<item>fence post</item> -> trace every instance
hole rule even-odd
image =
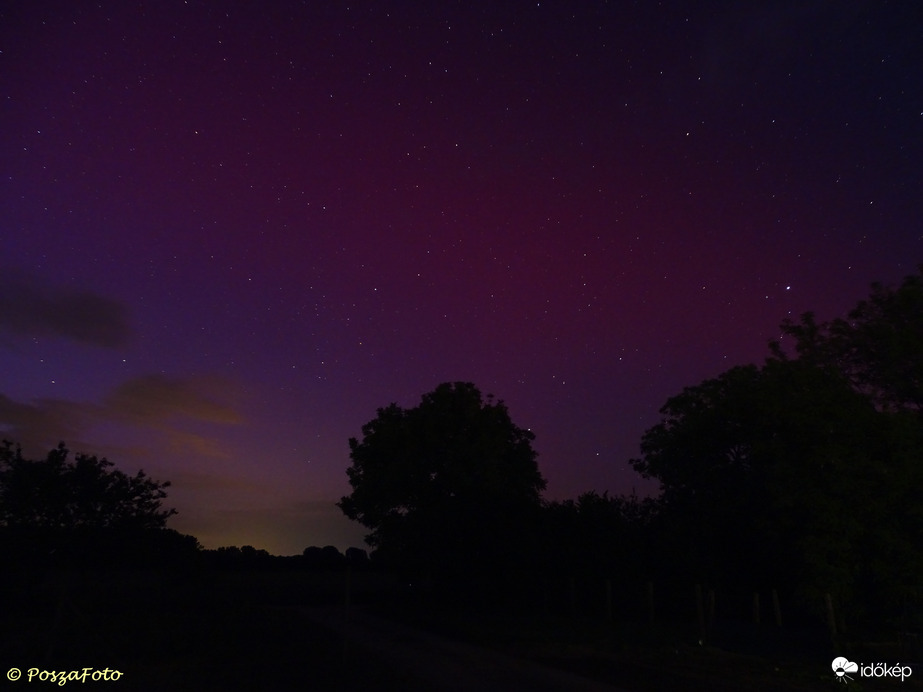
[[[699,643],[702,644],[704,642],[706,633],[705,614],[701,585],[697,583],[695,586],[695,592],[696,612],[699,631]]]
[[[835,638],[837,635],[837,630],[833,600],[829,593],[824,594],[825,607],[827,618],[828,627],[830,632],[831,638]]]
[[[655,620],[654,601],[654,586],[652,581],[648,581],[646,584],[647,600],[649,622],[652,626]]]
[[[351,597],[351,565],[347,563],[345,574],[344,607],[343,614],[344,622],[344,626],[342,648],[342,663],[346,665],[349,655],[349,631],[351,626],[350,619]]]
[[[755,591],[753,594],[753,620],[754,624],[759,625],[760,623],[760,599],[759,592]]]
[[[781,611],[780,602],[777,590],[774,587],[772,590],[772,597],[775,621],[777,627],[782,627],[782,616]]]
[[[714,624],[715,616],[715,593],[714,589],[709,589],[708,593],[706,626],[708,631],[710,632]]]

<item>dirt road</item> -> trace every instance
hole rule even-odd
[[[506,692],[512,690],[534,692],[566,691],[571,692],[626,692],[619,688],[468,644],[449,640],[429,632],[415,629],[374,615],[360,608],[352,608],[347,621],[343,608],[304,608],[304,614],[312,620],[343,637],[345,659],[348,666],[369,665],[362,657],[361,649],[379,657],[406,679],[408,690],[431,690],[435,692]]]

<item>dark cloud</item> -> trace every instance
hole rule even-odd
[[[171,473],[171,481],[175,489],[181,489],[185,491],[202,492],[213,496],[219,493],[237,493],[243,495],[253,494],[254,484],[253,479],[222,474],[197,471],[181,468]],[[267,486],[264,492],[268,495],[275,492],[271,486]]]
[[[31,279],[7,275],[0,277],[0,330],[28,336],[51,336],[62,337],[97,346],[113,348],[126,344],[131,335],[127,310],[122,304],[85,290],[46,287]]]
[[[178,416],[200,421],[224,424],[235,424],[241,422],[241,417],[232,406],[221,402],[234,398],[234,387],[223,379],[202,377],[190,378],[173,378],[156,374],[134,378],[122,384],[106,398],[105,407],[112,417],[125,419],[138,424],[158,424],[171,417]]]
[[[98,415],[97,406],[56,399],[40,399],[30,403],[17,402],[0,393],[0,436],[20,444],[27,454],[42,454],[62,441],[71,442],[79,441],[80,432]]]
[[[225,454],[220,443],[213,435],[196,429],[196,424],[208,423],[225,425],[242,423],[242,417],[235,408],[236,390],[232,383],[216,378],[170,378],[160,375],[149,375],[132,379],[120,385],[104,399],[102,404],[54,399],[39,399],[29,402],[19,402],[0,393],[0,436],[20,444],[30,454],[42,453],[61,441],[82,450],[84,433],[98,425],[121,424],[152,431],[165,442],[170,452],[206,457],[223,458]]]

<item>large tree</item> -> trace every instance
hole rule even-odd
[[[673,396],[661,410],[662,420],[643,436],[640,458],[632,461],[638,472],[661,481],[664,539],[671,545],[673,568],[694,572],[697,579],[727,583],[749,582],[753,586],[790,586],[818,604],[819,594],[829,592],[856,605],[893,605],[903,599],[923,597],[916,576],[923,567],[923,521],[917,499],[923,484],[923,428],[920,424],[921,378],[923,371],[923,282],[915,275],[894,290],[873,284],[871,295],[844,318],[818,324],[810,314],[782,326],[785,336],[795,340],[791,355],[778,342],[764,365],[738,367]]]
[[[445,383],[423,396],[419,405],[407,410],[395,404],[377,410],[377,417],[362,427],[362,439],[349,439],[351,465],[347,471],[353,491],[338,503],[345,515],[371,529],[366,541],[384,555],[406,564],[432,569],[438,566],[453,570],[491,563],[495,564],[527,540],[527,528],[540,507],[545,481],[538,470],[531,431],[515,426],[504,403],[483,396],[473,383]]]
[[[906,276],[899,286],[892,287],[877,283],[872,284],[869,297],[859,302],[845,317],[818,324],[813,313],[804,313],[798,322],[787,320],[782,324],[783,334],[789,338],[798,357],[821,367],[837,371],[847,378],[853,387],[867,395],[881,408],[893,411],[913,411],[923,414],[923,264],[917,274]],[[772,344],[774,355],[780,359],[788,358],[781,340]]]
[[[43,459],[31,460],[24,457],[20,449],[5,440],[0,447],[0,527],[50,530],[67,529],[152,529],[165,527],[166,521],[176,511],[161,509],[169,482],[157,482],[141,471],[131,477],[116,468],[107,459],[79,453],[69,461],[69,451],[62,442]]]
[[[23,566],[33,563],[51,565],[102,565],[106,564],[163,565],[191,560],[198,550],[196,539],[165,528],[166,522],[176,511],[162,508],[169,482],[157,482],[141,471],[132,476],[117,469],[107,459],[80,453],[72,458],[63,442],[44,458],[35,460],[25,458],[20,449],[7,442],[0,444],[0,552],[5,560]]]
[[[686,570],[690,577],[727,588],[739,583],[742,588],[795,587],[806,593],[849,590],[861,519],[851,487],[883,461],[883,442],[874,408],[839,379],[800,362],[773,362],[762,367],[740,366],[671,397],[661,410],[664,419],[643,435],[640,458],[632,461],[636,471],[661,481],[665,541],[670,545],[672,570]]]

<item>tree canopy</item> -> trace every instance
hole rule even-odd
[[[821,367],[837,371],[847,379],[853,387],[865,394],[879,406],[893,410],[910,410],[923,413],[923,264],[916,274],[907,276],[898,287],[889,287],[879,283],[872,284],[869,298],[858,303],[845,317],[818,324],[813,313],[805,313],[798,322],[787,320],[782,324],[783,334],[793,339],[795,352],[799,358]],[[783,360],[787,357],[779,341],[771,344],[775,356]]]
[[[527,525],[541,504],[541,493],[546,484],[538,468],[532,443],[534,434],[514,424],[504,403],[482,395],[472,382],[445,383],[423,396],[419,405],[408,410],[394,404],[378,409],[376,418],[362,427],[362,439],[349,439],[351,465],[347,470],[352,492],[337,503],[346,516],[373,530],[366,539],[380,554],[430,567],[442,560],[473,562],[495,559],[525,539]]]
[[[772,355],[764,364],[736,367],[670,398],[661,410],[662,420],[646,432],[641,443],[642,457],[631,461],[637,472],[661,482],[660,514],[674,564],[683,566],[703,581],[789,587],[818,604],[817,594],[832,593],[842,601],[852,601],[862,592],[867,601],[892,605],[906,598],[923,596],[915,577],[923,567],[923,522],[916,499],[923,485],[923,430],[920,419],[923,391],[923,279],[911,275],[896,289],[873,284],[871,294],[844,318],[818,324],[810,313],[783,325],[783,335],[794,339],[794,354],[787,353],[780,343],[771,344]]]
[[[0,447],[0,527],[52,530],[65,529],[156,529],[165,527],[167,519],[175,513],[174,509],[164,510],[161,505],[170,482],[159,482],[150,478],[142,471],[130,476],[117,469],[107,459],[79,453],[69,461],[69,451],[63,443],[49,452],[43,460],[31,460],[23,457],[21,449],[5,441]]]

